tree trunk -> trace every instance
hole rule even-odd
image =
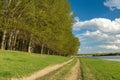
[[[44,44],[42,44],[41,50],[41,54],[43,54],[44,50]]]
[[[24,39],[22,42],[22,51],[25,51],[26,49],[26,44]]]
[[[14,35],[14,40],[12,48],[14,50],[16,50],[17,47],[16,44],[19,32],[19,30],[17,30],[15,36]]]
[[[15,50],[19,50],[19,39],[17,38],[15,46]]]
[[[31,36],[28,47],[28,52],[31,53],[32,53],[32,38]]]
[[[48,49],[47,54],[50,54],[49,48],[48,47],[47,51]]]
[[[8,43],[8,49],[11,50],[12,48],[12,42],[13,32],[11,30]]]
[[[3,33],[2,41],[1,45],[1,49],[4,50],[5,50],[5,47],[6,43],[5,45],[6,41],[6,36],[7,32],[6,29]]]

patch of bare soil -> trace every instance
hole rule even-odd
[[[82,80],[81,75],[80,67],[80,63],[79,60],[78,60],[75,66],[71,69],[70,74],[64,79],[67,80]]]
[[[35,80],[53,71],[56,70],[61,67],[71,62],[73,59],[72,59],[68,61],[60,64],[52,65],[54,66],[49,66],[37,72],[36,72],[30,76],[17,79],[18,78],[13,78],[10,80]]]

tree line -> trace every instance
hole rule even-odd
[[[73,19],[73,15],[69,14],[71,13],[70,5],[68,1],[66,0],[0,0],[0,43],[1,45],[0,46],[2,50],[10,50],[25,51],[31,53],[50,54],[67,56],[70,55],[77,53],[78,48],[79,46],[79,42],[77,38],[72,34],[72,25],[74,21]]]
[[[109,53],[98,53],[92,55],[94,56],[120,56],[120,52],[113,52]]]

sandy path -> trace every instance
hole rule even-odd
[[[73,68],[71,70],[71,74],[70,74],[64,79],[67,80],[78,80],[78,77],[80,77],[79,75],[80,73],[80,63],[78,59],[77,62]],[[79,80],[83,80],[80,78],[79,78]]]
[[[52,65],[54,66],[49,66],[35,73],[30,76],[17,79],[18,78],[13,78],[10,80],[35,80],[53,71],[65,65],[66,64],[67,64],[73,60],[74,59],[72,59],[68,61],[60,64]]]

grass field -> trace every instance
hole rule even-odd
[[[76,65],[77,60],[75,58],[72,62],[54,71],[44,76],[39,79],[36,80],[65,80],[66,76],[71,73],[70,72],[70,71],[73,66],[74,68],[75,63]]]
[[[81,67],[83,74],[83,80],[120,80],[120,62],[110,61],[95,59],[83,58],[79,59],[81,60]]]
[[[0,51],[0,80],[6,80],[11,78],[16,77],[20,78],[21,77],[30,75],[37,71],[46,67],[52,65],[64,62],[69,60],[71,58],[67,57],[64,57],[51,55],[33,54],[28,53],[24,52],[12,51]],[[120,80],[120,62],[113,61],[109,61],[97,59],[84,58],[80,58],[81,73],[80,73],[82,77],[82,80]],[[60,68],[44,76],[37,80],[65,80],[66,76],[70,74],[70,70],[74,67],[76,62],[77,62],[75,58],[71,63],[67,64]]]
[[[59,63],[61,63],[70,59],[70,58],[58,56],[51,55],[47,55],[33,54],[28,53],[24,52],[12,51],[0,51],[0,80],[4,80],[9,79],[13,77],[20,77],[29,75],[38,70],[42,69],[47,66],[52,65]]]

